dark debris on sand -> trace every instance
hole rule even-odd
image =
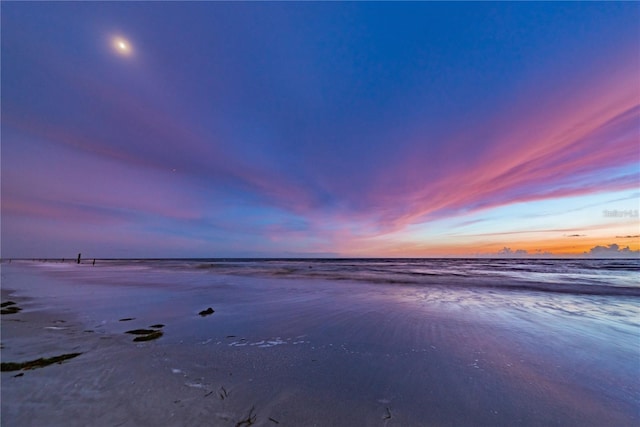
[[[235,427],[241,427],[245,425],[253,425],[256,421],[255,407],[253,406],[252,406],[246,419],[244,419],[238,422]]]
[[[199,312],[199,315],[203,317],[210,315],[214,313],[214,310],[210,307],[207,309]]]
[[[128,334],[141,335],[147,335],[157,331],[150,329],[133,329],[135,330],[131,330],[124,332]]]
[[[0,371],[4,372],[6,371],[27,370],[39,368],[47,366],[56,363],[61,363],[66,360],[74,358],[82,354],[83,353],[72,353],[66,354],[49,358],[41,358],[34,360],[26,362],[14,363],[16,362],[2,362],[0,367]]]
[[[386,409],[386,413],[383,417],[384,420],[388,420],[392,418],[392,415],[390,410],[387,406]]]
[[[162,337],[164,332],[156,330],[146,335],[142,335],[137,337],[132,340],[135,342],[148,341],[153,340]]]
[[[154,329],[135,329],[124,332],[127,334],[138,335],[137,337],[132,340],[135,342],[148,341],[153,340],[159,338],[163,336],[163,332],[158,329],[165,326],[162,324],[155,324],[149,327]]]
[[[7,301],[0,304],[0,314],[13,314],[17,313],[22,310],[21,308],[17,306],[15,302],[11,301]]]

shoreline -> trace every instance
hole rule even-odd
[[[3,270],[3,284],[17,289],[10,298],[23,307],[22,312],[2,316],[2,362],[18,362],[82,351],[77,358],[26,372],[18,378],[15,372],[2,372],[2,421],[12,425],[231,425],[254,419],[254,425],[367,425],[398,426],[440,425],[567,425],[633,425],[637,420],[637,386],[611,381],[624,381],[624,370],[609,379],[611,368],[593,365],[601,360],[582,353],[559,354],[585,342],[574,332],[558,341],[539,341],[551,332],[528,314],[521,323],[508,316],[489,321],[466,315],[465,310],[439,311],[438,304],[412,299],[406,290],[343,283],[295,281],[215,276],[197,273],[114,270],[92,279],[84,269],[65,271],[22,268]],[[162,324],[163,337],[139,343],[125,331]],[[102,284],[126,279],[131,283],[109,288]],[[198,314],[210,306],[214,312],[206,317]]]

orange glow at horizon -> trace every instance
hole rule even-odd
[[[369,256],[386,257],[469,257],[486,257],[507,255],[501,251],[507,249],[516,256],[545,257],[578,257],[588,255],[591,249],[599,246],[605,248],[615,244],[621,249],[628,248],[632,251],[640,251],[640,240],[637,236],[633,238],[616,238],[608,240],[586,239],[574,242],[564,240],[537,242],[523,242],[513,241],[498,243],[488,243],[484,245],[435,246],[416,244],[409,244],[401,246],[380,248],[375,254],[369,254]],[[347,256],[359,256],[358,252],[343,254]],[[516,253],[518,251],[527,251],[524,255]]]
[[[346,256],[407,257],[484,257],[512,255],[516,257],[580,257],[593,255],[592,248],[607,248],[616,244],[619,251],[627,249],[637,254],[640,249],[640,233],[633,231],[634,227],[624,230],[613,228],[602,230],[597,227],[589,228],[585,227],[582,231],[568,230],[560,235],[558,231],[540,232],[538,236],[531,234],[506,235],[498,233],[481,236],[466,235],[459,239],[442,240],[435,236],[423,238],[395,240],[393,235],[377,238],[365,238],[355,241],[349,246],[343,248],[342,254]],[[613,257],[622,253],[612,253]]]

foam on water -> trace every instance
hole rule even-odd
[[[459,286],[508,287],[518,288],[537,287],[542,291],[604,293],[640,295],[638,276],[640,269],[640,259],[581,259],[577,260],[497,259],[183,259],[179,260],[100,260],[99,266],[115,266],[131,268],[146,268],[169,270],[196,270],[219,274],[361,281],[396,284],[451,284],[453,278]]]

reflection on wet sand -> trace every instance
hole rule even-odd
[[[64,269],[15,264],[2,270],[4,300],[17,301],[24,310],[6,317],[20,321],[2,323],[2,360],[35,360],[42,356],[82,352],[82,356],[14,377],[2,375],[2,416],[11,424],[37,421],[49,425],[68,425],[69,419],[96,425],[203,425],[392,425],[635,425],[639,417],[637,298],[617,295],[574,295],[502,288],[379,284],[362,281],[261,277],[253,275],[220,275],[209,270],[161,267],[135,271],[124,265],[88,269]],[[131,336],[152,338],[132,343]],[[215,306],[214,316],[200,314]]]

